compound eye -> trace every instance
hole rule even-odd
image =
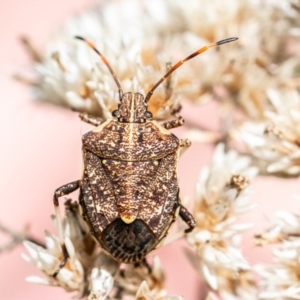
[[[115,110],[112,112],[112,116],[115,117],[120,117],[120,113],[119,110]]]
[[[145,118],[152,118],[152,113],[148,111],[146,111],[144,115]]]

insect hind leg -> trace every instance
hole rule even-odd
[[[185,233],[189,233],[190,232],[195,228],[196,224],[196,222],[193,216],[184,206],[180,204],[180,206],[179,215],[182,219],[188,226],[188,227],[185,231]]]
[[[136,263],[134,263],[134,267],[136,268],[140,268],[145,267],[145,268],[150,276],[151,273],[152,275],[152,269],[150,265],[147,261],[145,257],[142,260]]]
[[[81,180],[77,180],[77,181],[72,182],[62,186],[55,190],[53,200],[54,205],[57,224],[58,228],[59,236],[59,240],[61,245],[63,257],[64,257],[57,270],[54,272],[53,277],[56,277],[61,269],[63,268],[66,263],[69,256],[64,242],[63,228],[61,214],[60,215],[59,203],[58,199],[62,196],[67,195],[76,190],[81,186]]]

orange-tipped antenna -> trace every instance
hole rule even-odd
[[[172,73],[183,64],[187,61],[200,54],[206,51],[211,48],[222,45],[223,44],[235,41],[239,38],[236,37],[231,37],[233,38],[229,38],[210,44],[199,49],[184,59],[180,61],[176,64],[159,80],[151,89],[147,94],[145,100],[145,102],[148,102],[150,99],[155,89]]]
[[[84,38],[79,36],[75,36],[75,38],[83,41],[99,55],[104,63],[107,67],[112,75],[118,87],[119,95],[119,100],[121,101],[123,93],[123,91],[121,87],[120,83],[116,75],[112,69],[106,58],[105,58],[95,46],[92,42],[89,41]]]

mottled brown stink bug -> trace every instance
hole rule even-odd
[[[198,50],[172,67],[150,90],[145,97],[139,93],[123,93],[120,83],[106,59],[95,47],[92,43],[81,37],[75,37],[86,42],[100,57],[111,73],[118,87],[119,93],[119,108],[112,113],[113,117],[103,122],[97,118],[81,113],[81,119],[97,127],[83,136],[83,156],[84,166],[83,175],[81,179],[62,186],[54,192],[54,204],[59,227],[60,240],[65,258],[60,267],[64,265],[68,256],[64,243],[58,198],[68,194],[80,188],[79,202],[82,208],[83,217],[89,226],[91,233],[101,245],[102,249],[118,261],[124,263],[135,263],[143,260],[148,253],[155,248],[166,235],[178,212],[180,217],[188,224],[187,232],[192,230],[196,224],[192,215],[180,204],[178,181],[178,160],[180,148],[189,146],[190,142],[186,140],[180,140],[168,130],[180,126],[184,123],[182,117],[160,124],[151,119],[153,115],[147,109],[147,104],[156,88],[173,72],[186,61],[211,48],[236,40],[238,38],[230,38],[213,43]]]

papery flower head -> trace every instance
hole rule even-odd
[[[97,266],[97,262],[102,254],[95,254],[95,248],[96,244],[91,235],[87,226],[80,216],[78,203],[66,202],[66,218],[64,221],[64,240],[69,257],[65,265],[60,269],[60,265],[64,258],[63,252],[58,238],[46,231],[46,244],[43,246],[28,241],[24,241],[24,245],[29,252],[30,256],[23,254],[24,259],[35,266],[47,276],[43,278],[35,276],[28,277],[27,280],[31,282],[62,287],[67,291],[77,291],[80,298],[86,294],[89,289],[89,284],[87,280],[89,274],[92,268]],[[110,271],[115,271],[118,267],[118,263],[111,259],[106,261],[106,268]],[[54,276],[55,272],[58,275]]]
[[[187,239],[189,243],[196,251],[196,256],[193,256],[190,252],[189,256],[198,267],[199,271],[212,289],[217,290],[221,294],[227,295],[232,294],[233,299],[238,299],[239,295],[255,294],[255,286],[251,277],[249,264],[242,254],[238,247],[241,233],[252,226],[248,224],[235,224],[238,214],[244,213],[255,206],[247,203],[250,195],[249,186],[250,179],[254,177],[257,172],[256,168],[251,166],[249,158],[237,155],[239,154],[232,150],[226,153],[223,144],[219,144],[214,153],[210,166],[203,169],[197,185],[194,215],[197,224],[195,229],[188,235]],[[238,292],[231,288],[241,282],[243,276],[248,279],[248,285],[245,289],[241,288]]]
[[[300,215],[296,213],[293,213],[285,211],[278,211],[275,215],[276,219],[275,224],[268,229],[261,233],[255,236],[257,245],[262,246],[269,244],[273,244],[284,243],[287,241],[292,241],[300,238]],[[298,195],[294,197],[300,201],[300,197]]]
[[[220,223],[226,228],[228,224],[226,221],[236,218],[236,215],[253,208],[253,204],[248,205],[249,191],[249,186],[250,180],[257,174],[257,168],[251,165],[251,159],[245,156],[240,156],[236,151],[231,150],[226,153],[224,148],[224,144],[219,144],[216,148],[214,152],[211,164],[203,169],[196,185],[196,194],[195,217],[197,221],[197,227],[215,231],[221,231]]]
[[[200,6],[198,0],[190,0],[188,7],[181,1],[140,1],[132,0],[124,2],[106,2],[69,20],[47,46],[45,51],[34,56],[39,59],[34,63],[35,77],[32,83],[37,93],[38,98],[107,119],[116,107],[118,100],[116,87],[107,69],[90,50],[73,41],[74,35],[80,35],[92,41],[107,58],[120,81],[124,91],[139,92],[145,95],[149,90],[166,72],[172,65],[206,44],[237,35],[240,39],[239,42],[208,53],[183,67],[156,90],[148,106],[155,119],[165,119],[180,108],[178,92],[184,98],[197,101],[204,95],[215,95],[219,99],[224,99],[241,106],[248,116],[262,118],[264,109],[267,104],[265,93],[266,87],[273,85],[277,86],[290,85],[296,80],[294,71],[300,63],[295,57],[291,59],[287,49],[281,44],[287,45],[286,38],[291,21],[290,14],[280,6],[268,2],[248,0],[244,1],[232,0],[220,10],[218,1],[202,1]]]
[[[283,300],[298,299],[300,294],[300,277],[299,272],[300,264],[299,260],[300,250],[300,215],[283,211],[277,213],[276,223],[274,224],[272,228],[259,235],[259,243],[263,242],[264,244],[273,243],[277,243],[278,245],[273,251],[273,258],[274,262],[272,265],[260,264],[254,267],[257,273],[262,277],[261,286],[261,291],[259,295],[260,299],[279,299]]]
[[[300,139],[300,94],[295,90],[277,91],[279,90],[269,90],[268,94],[272,109],[265,111],[265,117],[266,121],[262,122],[248,122],[242,125],[240,129],[234,134],[235,138],[245,143],[248,148],[250,153],[255,159],[257,164],[260,168],[261,172],[281,176],[298,176],[300,173],[300,149],[299,145]]]
[[[143,281],[140,286],[135,297],[135,300],[182,300],[184,299],[180,296],[174,295],[165,295],[163,296],[155,295],[155,292],[151,291],[148,286],[146,282],[147,281]]]
[[[103,300],[107,299],[108,296],[113,288],[114,281],[113,278],[110,273],[103,269],[99,270],[98,268],[94,268],[91,273],[91,290],[90,294],[87,299],[90,300]]]
[[[171,53],[165,55],[165,45],[172,49],[173,43],[158,39],[157,34],[161,29],[152,7],[146,3],[139,3],[135,1],[128,1],[125,6],[114,2],[101,5],[101,9],[85,12],[69,20],[55,37],[48,44],[45,51],[34,56],[39,58],[34,63],[35,75],[32,84],[37,93],[37,98],[43,100],[68,107],[74,110],[84,112],[106,119],[111,117],[111,112],[118,106],[118,92],[114,81],[107,68],[97,55],[85,45],[73,39],[79,35],[94,43],[101,53],[106,57],[114,72],[119,79],[124,92],[139,92],[145,95],[156,82],[167,72],[171,65]],[[179,84],[174,74],[155,91],[148,104],[154,118],[164,119],[180,109],[179,98],[173,91],[178,91]],[[124,14],[123,9],[127,10],[132,7],[130,14]],[[137,21],[141,26],[136,26]]]
[[[198,101],[202,96],[213,95],[216,99],[229,104],[240,107],[246,115],[252,118],[263,119],[264,109],[269,105],[265,92],[267,88],[273,86],[280,87],[295,86],[299,80],[299,73],[300,59],[291,50],[290,44],[298,44],[290,39],[293,35],[291,30],[292,24],[297,18],[297,13],[291,13],[292,10],[288,3],[284,4],[274,1],[231,0],[226,5],[220,6],[218,0],[203,0],[199,6],[199,1],[191,0],[188,6],[182,1],[168,1],[168,9],[171,13],[170,21],[173,27],[181,31],[180,38],[185,48],[189,52],[201,43],[210,43],[226,37],[237,36],[240,41],[221,47],[216,51],[211,51],[199,58],[195,59],[192,64],[187,64],[180,74],[179,80],[184,79],[190,81],[191,89],[199,91],[186,98]]]

